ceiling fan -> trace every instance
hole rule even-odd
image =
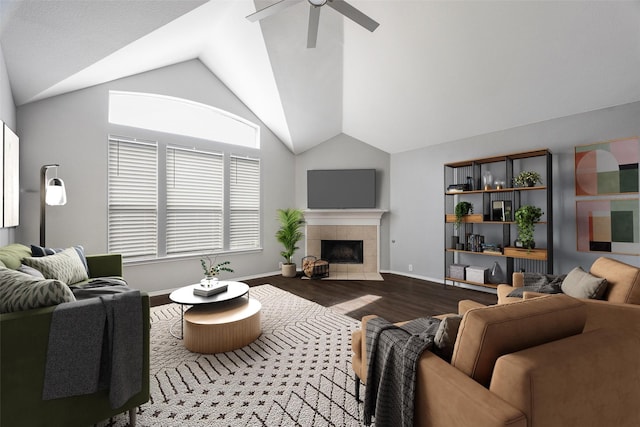
[[[380,24],[343,0],[307,0],[310,5],[309,21],[307,43],[307,48],[315,48],[317,39],[320,10],[321,6],[327,5],[368,30],[373,32]],[[305,0],[282,0],[274,4],[266,7],[246,17],[249,21],[254,22],[275,14],[284,9],[295,4],[301,3]]]

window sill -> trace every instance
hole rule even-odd
[[[123,259],[123,265],[129,266],[153,264],[192,259],[198,259],[208,255],[218,256],[217,257],[229,255],[239,255],[246,254],[259,253],[263,250],[262,247],[251,249],[230,250],[215,252],[192,253],[177,255],[168,255],[163,257],[145,258],[139,258]]]

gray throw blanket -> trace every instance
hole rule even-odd
[[[509,297],[523,297],[524,292],[529,291],[550,294],[562,293],[561,287],[562,283],[566,276],[567,275],[555,275],[539,273],[533,273],[525,272],[523,275],[523,287],[516,288],[507,295]]]
[[[127,285],[126,281],[118,277],[102,277],[100,278],[95,278],[91,279],[85,284],[77,286],[72,286],[70,287],[74,295],[78,300],[82,299],[98,297],[102,295],[108,295],[110,294],[127,292],[131,290]]]
[[[43,389],[43,400],[47,400],[94,393],[108,387],[111,407],[118,408],[142,389],[143,343],[141,295],[139,291],[129,289],[126,291],[58,305],[52,315]]]
[[[409,427],[413,426],[415,379],[418,360],[424,351],[433,348],[433,341],[441,320],[433,318],[426,318],[416,319],[400,327],[396,326],[381,318],[374,318],[367,323],[366,334],[366,345],[368,366],[364,405],[364,425],[371,425],[373,415],[378,426],[400,426]]]

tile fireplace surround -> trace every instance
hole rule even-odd
[[[348,264],[334,263],[330,264],[330,275],[327,279],[340,280],[384,280],[380,274],[380,222],[382,215],[387,211],[378,209],[312,209],[304,211],[306,244],[305,252],[306,256],[314,256],[321,259],[321,240],[362,240],[364,245],[363,252],[363,264]]]

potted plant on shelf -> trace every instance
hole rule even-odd
[[[456,204],[454,211],[455,217],[455,226],[457,230],[459,228],[463,218],[466,215],[473,213],[473,207],[471,203],[467,201],[461,201]]]
[[[515,218],[518,234],[518,238],[514,243],[516,247],[520,247],[529,249],[533,249],[535,245],[534,237],[535,223],[542,217],[543,213],[541,209],[537,207],[529,205],[522,205],[515,213]]]
[[[532,171],[523,171],[518,174],[514,180],[515,185],[519,187],[533,187],[538,183],[542,184],[541,176],[538,172]]]
[[[296,277],[296,264],[292,261],[292,257],[298,248],[296,244],[302,239],[303,235],[301,228],[304,221],[304,217],[302,211],[298,209],[286,208],[288,209],[278,209],[278,217],[281,224],[280,228],[276,233],[276,239],[284,246],[284,250],[279,253],[285,258],[286,262],[282,264],[281,272],[284,277]]]
[[[234,272],[234,270],[228,266],[230,266],[230,261],[224,261],[217,264],[216,261],[217,256],[214,256],[212,260],[211,256],[208,255],[200,259],[201,266],[203,270],[205,277],[201,282],[204,286],[210,286],[218,281],[218,275],[223,271],[230,272]]]

